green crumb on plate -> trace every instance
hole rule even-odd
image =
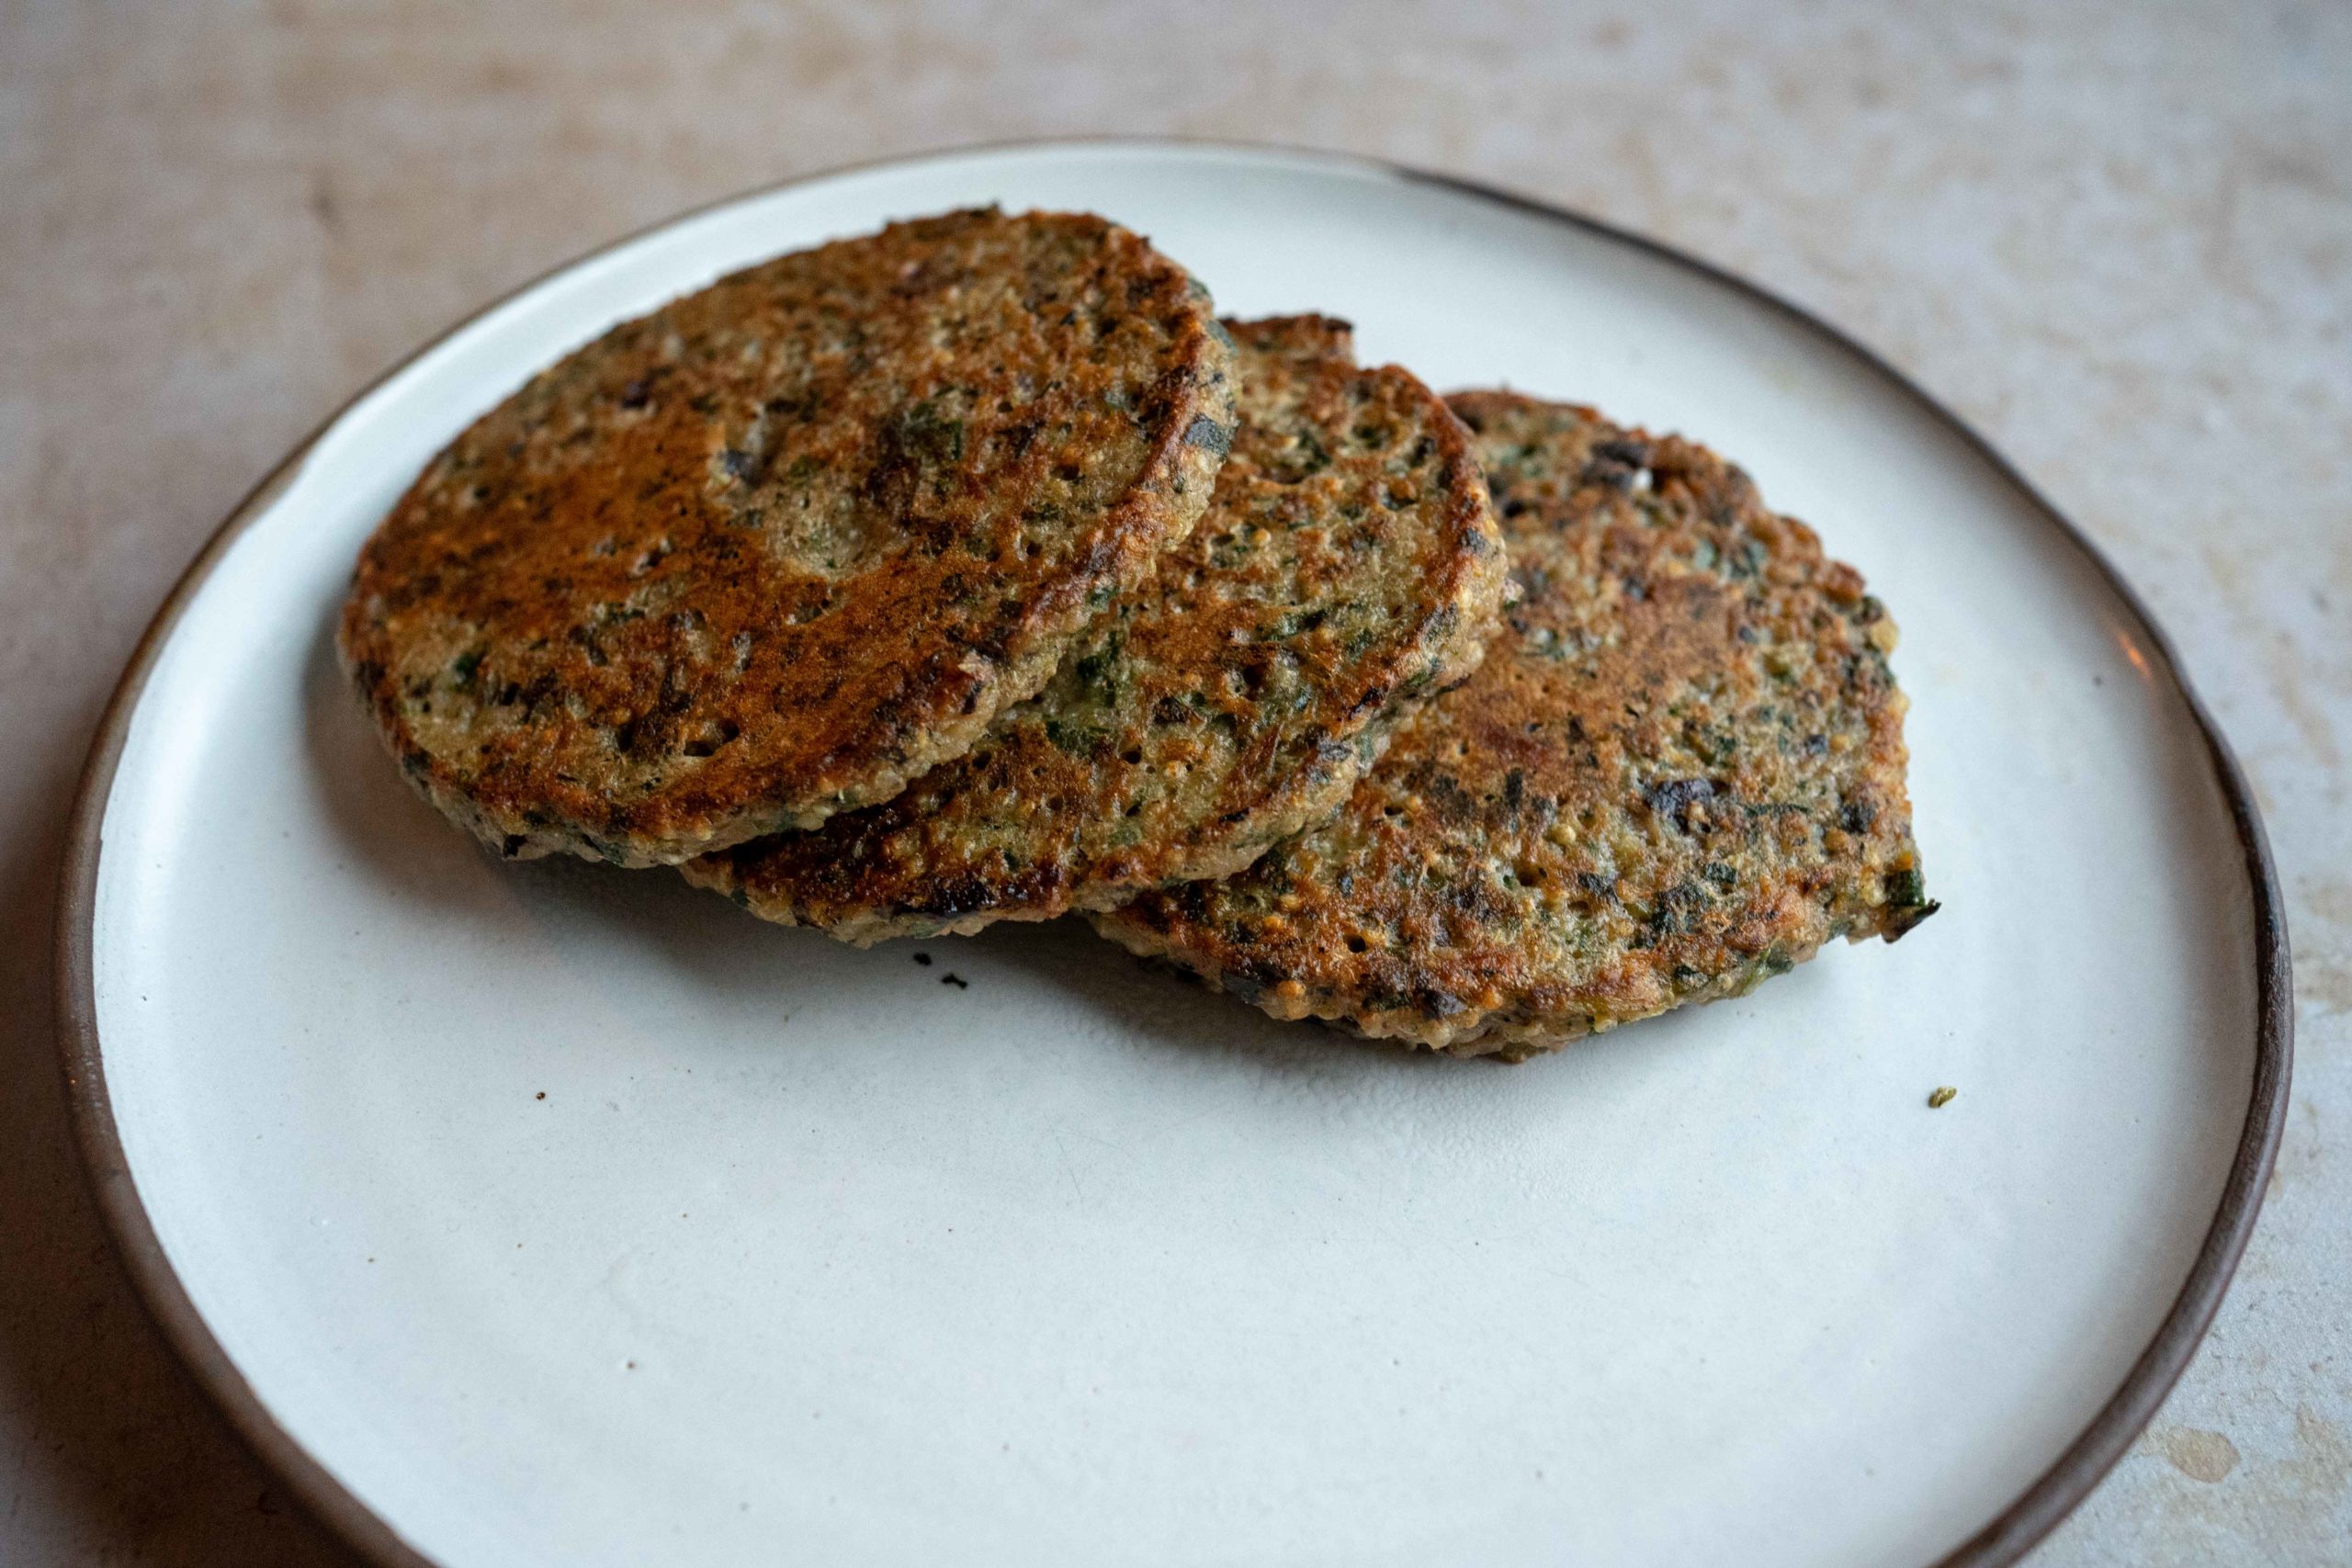
[[[1928,1098],[1928,1106],[1931,1109],[1939,1109],[1956,1097],[1958,1091],[1956,1088],[1951,1086],[1941,1086],[1935,1089]]]

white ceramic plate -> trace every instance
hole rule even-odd
[[[441,340],[346,410],[223,528],[141,647],[94,757],[68,880],[63,993],[85,1143],[111,1222],[157,1315],[236,1422],[315,1508],[382,1562],[447,1563],[1905,1563],[2008,1561],[2081,1495],[2149,1416],[2209,1319],[2254,1213],[2286,1094],[2285,943],[2256,818],[2233,768],[2144,616],[2076,536],[1949,415],[1833,332],[1701,265],[1567,216],[1427,177],[1317,155],[1100,142],[970,152],[821,177],[700,212],[564,269]],[[1073,923],[863,952],[760,924],[667,874],[494,863],[414,799],[341,689],[328,633],[357,545],[427,456],[533,370],[610,324],[741,264],[901,216],[987,201],[1099,209],[1147,232],[1243,314],[1320,308],[1355,320],[1367,360],[1397,359],[1442,388],[1509,382],[1714,444],[1866,573],[1902,622],[1917,833],[1942,914],[1898,947],[1842,948],[1755,993],[1511,1069],[1374,1050],[1149,974]]]

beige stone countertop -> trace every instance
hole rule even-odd
[[[2352,7],[2340,3],[1641,5],[959,4],[940,0],[848,6],[0,2],[0,1562],[314,1565],[347,1562],[242,1450],[145,1321],[99,1227],[71,1152],[51,1031],[50,919],[65,807],[97,713],[142,626],[207,534],[275,461],[363,383],[460,316],[570,255],[711,197],[846,162],[979,140],[1100,131],[1197,134],[1360,151],[1511,186],[1679,245],[1790,297],[1876,348],[1983,430],[2114,558],[2166,627],[2254,781],[2275,848],[2296,947],[2298,1047],[2292,1114],[2260,1225],[2211,1337],[2147,1437],[2032,1560],[2041,1566],[2352,1562]]]

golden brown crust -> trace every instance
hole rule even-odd
[[[1281,1018],[1310,1017],[1458,1054],[1519,1056],[1684,1003],[1738,992],[1808,956],[1828,937],[1898,936],[1927,915],[1904,780],[1903,705],[1886,661],[1894,628],[1852,569],[1826,558],[1810,529],[1766,510],[1746,475],[1692,443],[1610,426],[1591,411],[1486,391],[1450,400],[1476,434],[1523,595],[1477,675],[1408,724],[1335,819],[1270,852],[1241,876],[1147,895],[1095,924],[1135,952],[1171,958]]]
[[[368,706],[414,782],[447,814],[513,856],[564,851],[635,865],[675,861],[896,794],[909,780],[969,747],[1002,706],[1035,691],[1081,629],[1140,581],[1205,506],[1232,425],[1229,350],[1197,285],[1135,234],[1090,215],[1003,215],[991,209],[911,222],[762,264],[615,330],[534,379],[436,457],[364,549],[341,624],[340,648]]]
[[[1155,581],[1088,633],[1038,698],[1009,711],[967,756],[935,769],[895,800],[691,863],[685,874],[773,920],[821,926],[848,941],[974,930],[991,921],[1111,907],[1141,889],[1238,871],[1276,840],[1329,815],[1345,799],[1394,719],[1471,671],[1490,634],[1505,585],[1500,540],[1466,432],[1432,392],[1397,368],[1357,368],[1345,323],[1307,316],[1232,326],[1240,346],[1240,424],[1209,512],[1188,539],[1164,555]]]

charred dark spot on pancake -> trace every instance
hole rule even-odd
[[[1884,921],[1886,940],[1897,940],[1939,910],[1941,904],[1926,898],[1923,877],[1917,869],[1907,867],[1887,874],[1883,880],[1883,891],[1887,907]]]
[[[1426,1016],[1441,1020],[1455,1018],[1468,1010],[1466,1004],[1452,992],[1438,987],[1426,985],[1417,988],[1411,995],[1412,1004]]]
[[[1645,799],[1651,811],[1672,821],[1685,834],[1693,831],[1691,814],[1693,807],[1713,800],[1718,789],[1713,781],[1702,778],[1684,778],[1662,781],[1649,786],[1645,793]]]
[[[1205,414],[1194,417],[1185,432],[1184,439],[1188,445],[1207,450],[1221,457],[1230,450],[1234,434],[1233,429]]]
[[[977,875],[969,875],[940,883],[927,898],[906,905],[911,912],[945,919],[953,919],[994,907],[998,892],[989,881]]]

